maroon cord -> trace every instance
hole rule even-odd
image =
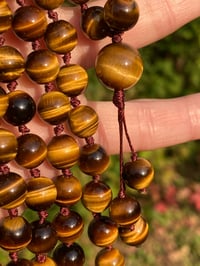
[[[43,263],[47,262],[46,261],[46,255],[44,254],[37,254],[36,257],[37,262],[42,264]]]
[[[48,212],[45,210],[41,211],[39,213],[40,220],[39,223],[42,224],[43,224],[45,220],[48,216]]]
[[[9,173],[10,172],[10,168],[6,165],[0,165],[0,175],[5,175]]]
[[[9,255],[10,259],[14,262],[17,262],[18,260],[18,256],[17,252],[13,252],[9,253]]]

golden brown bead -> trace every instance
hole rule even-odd
[[[69,99],[66,95],[61,92],[55,91],[50,91],[50,92],[43,94],[40,98],[38,105],[38,112],[42,119],[52,125],[57,125],[66,121],[68,116],[68,112],[70,111],[71,107]]]
[[[77,44],[77,33],[75,28],[68,22],[64,20],[59,20],[48,24],[47,29],[44,36],[47,47],[54,52],[61,54],[64,54],[69,52],[73,50]]]
[[[77,143],[74,138],[68,135],[65,134],[57,136],[54,136],[48,145],[47,150],[47,157],[49,161],[55,168],[59,169],[63,169],[72,167],[78,161],[80,153],[79,147]]]
[[[80,105],[74,108],[69,112],[68,119],[69,124],[70,128],[74,135],[75,135],[81,138],[86,138],[91,136],[96,133],[96,131],[98,127],[98,116],[94,109],[88,106],[82,105]]]
[[[58,266],[55,262],[54,260],[49,257],[46,257],[45,261],[43,262],[42,263],[36,260],[31,261],[33,262],[33,266]]]
[[[77,96],[82,93],[87,86],[88,82],[88,75],[85,69],[83,68],[79,65],[73,64],[69,65],[66,65],[61,67],[56,79],[56,82],[58,89],[68,96],[71,97]]]
[[[5,164],[12,160],[16,157],[17,151],[17,146],[18,146],[16,137],[15,136],[13,133],[5,129],[1,128],[0,129],[0,164]]]
[[[105,248],[101,250],[100,250],[97,255],[95,261],[95,266],[125,266],[125,260],[123,256],[119,251],[118,249],[114,248]]]
[[[63,4],[64,0],[55,0],[57,1],[53,0],[35,0],[35,1],[38,5],[44,9],[50,10],[58,8],[59,6]]]
[[[143,65],[142,60],[137,50],[123,43],[113,43],[108,45],[101,49],[97,56],[95,64],[95,68],[97,76],[103,83],[103,84],[109,88],[118,90],[127,89],[135,85],[140,78],[142,74],[143,69]]]
[[[0,34],[8,30],[11,26],[12,16],[12,12],[7,3],[7,1],[3,0],[1,0],[0,5]]]
[[[13,81],[17,79],[21,76],[24,71],[25,67],[25,61],[23,57],[19,51],[13,47],[9,46],[0,46],[0,81],[5,83]]]
[[[0,86],[0,117],[4,116],[4,114],[5,114],[8,107],[8,96],[2,88]]]

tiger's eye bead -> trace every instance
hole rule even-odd
[[[135,199],[134,198],[127,195],[123,198],[117,197],[111,201],[109,212],[110,217],[115,221],[118,225],[125,226],[132,224],[138,220],[141,214],[141,208],[139,202]]]
[[[4,45],[6,46],[0,46],[0,63],[1,61],[0,68],[0,82],[4,82],[5,83],[13,81],[17,79],[21,76],[24,71],[25,67],[25,61],[23,57],[19,51],[13,47]]]
[[[38,5],[44,9],[51,10],[58,8],[59,6],[63,4],[64,0],[55,0],[57,1],[53,0],[35,0],[35,1]]]
[[[15,135],[11,132],[5,129],[1,128],[0,129],[0,164],[5,164],[12,160],[16,157],[17,151],[17,141]]]
[[[96,175],[103,173],[108,167],[110,162],[109,157],[104,149],[98,144],[94,144],[90,145],[84,145],[81,150],[79,161],[79,167],[81,170],[81,171],[85,173],[93,176]]]
[[[147,160],[143,158],[137,158],[136,160],[131,162],[127,162],[124,166],[123,171],[123,177],[129,187],[139,190],[142,190],[148,187],[152,180],[154,175],[154,170],[150,162]]]
[[[0,34],[8,30],[9,28],[10,30],[12,18],[12,12],[7,3],[7,1],[3,0],[1,0],[0,5]]]
[[[64,135],[54,136],[50,142],[47,147],[47,157],[49,161],[55,168],[60,169],[64,169],[72,167],[78,161],[80,153],[79,147],[75,139],[69,135],[63,134]]]
[[[6,217],[0,221],[0,236],[1,234],[0,241],[0,247],[4,249],[11,252],[14,252],[26,247],[28,245],[31,240],[32,234],[31,230],[31,226],[26,220],[26,219],[20,216],[16,216],[18,217]]]
[[[40,84],[43,84],[51,82],[55,80],[60,68],[57,56],[52,52],[48,50],[44,49],[40,49],[42,50],[37,50],[30,53],[27,58],[26,65],[26,71],[29,77],[34,81]]]
[[[70,111],[71,107],[69,99],[66,95],[61,92],[55,91],[50,91],[50,92],[43,94],[40,98],[37,109],[39,114],[43,120],[52,125],[57,125],[61,123],[66,121],[68,116],[68,112]]]
[[[73,50],[77,44],[77,33],[75,28],[68,22],[64,20],[59,20],[48,24],[47,29],[44,36],[47,47],[54,52],[58,53],[59,54],[64,54],[69,52]]]
[[[103,181],[94,182],[96,181],[91,181],[85,185],[83,189],[82,202],[85,207],[92,212],[96,213],[100,213],[104,211],[109,205],[112,199],[112,191],[109,186],[102,182]]]
[[[48,209],[51,205],[55,202],[57,194],[56,188],[52,180],[48,178],[44,177],[36,177],[38,178],[33,178],[28,181],[27,186],[28,192],[26,198],[26,205],[30,208],[36,211],[40,211]]]
[[[19,90],[14,90],[16,91],[13,91],[8,94],[9,100],[9,104],[5,114],[3,118],[9,123],[15,126],[19,126],[27,123],[34,117],[36,110],[36,105],[32,97],[28,94],[24,92]]]
[[[76,243],[74,243],[68,246],[64,244],[61,244],[57,246],[53,254],[53,258],[59,266],[83,266],[85,261],[85,257],[83,249]]]
[[[6,266],[33,266],[33,262],[29,260],[25,259],[18,259],[16,262],[14,261],[9,262]]]
[[[88,75],[85,69],[79,65],[73,64],[69,65],[66,65],[61,67],[56,79],[56,83],[59,90],[61,91],[69,97],[72,97],[80,95],[84,90],[87,86],[88,82]]]
[[[35,260],[31,262],[33,262],[33,266],[58,266],[55,262],[54,260],[49,257],[46,257],[45,261],[41,263],[42,262]]]
[[[15,11],[12,22],[12,27],[17,36],[24,40],[25,41],[34,41],[40,38],[44,35],[47,25],[47,19],[44,11],[39,8],[35,6],[22,6]]]
[[[123,43],[113,43],[108,45],[101,49],[97,56],[95,64],[95,68],[97,76],[104,85],[109,88],[119,90],[124,89],[128,89],[137,83],[140,78],[142,74],[143,68],[142,60],[137,50]]]
[[[2,117],[5,113],[8,107],[8,96],[2,88],[0,86],[0,117]]]
[[[84,138],[89,137],[96,133],[96,131],[98,127],[98,116],[94,109],[88,106],[82,105],[80,105],[74,108],[69,112],[68,119],[69,124],[70,128],[74,135],[79,136],[77,137]]]
[[[0,207],[6,209],[10,209],[15,208],[21,205],[25,200],[26,195],[27,191],[27,187],[25,182],[23,178],[17,174],[15,173],[9,172],[8,174],[0,175]]]
[[[91,242],[97,246],[104,247],[111,245],[117,238],[118,236],[118,228],[115,222],[108,217],[104,216],[99,216],[101,217],[95,217],[90,223],[88,227],[88,235]]]
[[[124,256],[120,253],[118,249],[114,248],[105,248],[101,250],[100,250],[97,255],[95,261],[95,266],[125,266],[125,261]]]

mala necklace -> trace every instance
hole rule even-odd
[[[108,0],[103,7],[97,6],[87,7],[87,0],[72,0],[73,5],[80,5],[81,23],[82,30],[89,39],[97,41],[110,36],[111,42],[100,50],[96,58],[95,67],[97,77],[105,86],[113,91],[113,104],[117,107],[120,145],[119,150],[119,194],[113,199],[111,188],[103,181],[102,175],[109,166],[109,158],[104,147],[95,142],[94,135],[98,128],[98,115],[94,109],[89,106],[81,104],[79,97],[87,87],[88,79],[86,70],[81,66],[73,63],[71,52],[78,44],[77,30],[70,22],[60,19],[56,9],[63,4],[64,0],[53,1],[37,0],[30,4],[22,0],[16,0],[18,7],[13,12],[9,5],[9,1],[3,0],[0,5],[0,113],[4,126],[0,128],[0,207],[8,212],[0,222],[0,247],[9,252],[10,260],[7,266],[18,265],[22,266],[37,265],[60,266],[69,265],[80,266],[85,264],[84,250],[77,242],[84,229],[84,222],[80,214],[72,208],[80,199],[84,207],[93,214],[88,229],[88,236],[92,243],[101,248],[95,259],[95,266],[125,266],[125,260],[120,251],[112,245],[118,237],[129,246],[138,246],[144,242],[148,234],[148,224],[141,214],[141,208],[139,202],[131,195],[126,192],[126,185],[140,192],[144,190],[152,181],[154,172],[150,162],[138,156],[133,147],[126,123],[125,114],[125,91],[135,85],[142,75],[143,67],[141,58],[137,50],[124,43],[122,39],[123,33],[133,27],[138,22],[139,12],[137,3],[133,0]],[[27,75],[33,84],[39,85],[43,90],[38,100],[19,88],[23,79],[23,75]],[[49,131],[50,139],[47,144],[38,132],[29,129],[28,124],[38,115]],[[91,176],[91,180],[83,188],[78,178],[73,175],[71,168],[77,164],[83,173]],[[38,213],[38,219],[30,222],[18,213],[21,205]],[[23,44],[23,52],[11,45],[6,44],[6,32],[16,35]],[[47,161],[51,168],[58,170],[60,174],[51,179],[39,170],[39,166]],[[28,170],[29,177],[26,181],[20,174],[13,172],[9,164],[13,161],[24,169]],[[127,140],[130,148],[130,161],[124,163],[123,152],[123,142],[124,136]],[[35,255],[31,261],[18,256],[18,252],[26,248]],[[58,205],[60,210],[50,222],[48,218],[48,209],[54,204]],[[24,55],[27,45],[31,45],[32,51]],[[85,143],[79,148],[78,138],[83,139]],[[108,215],[101,214],[108,208]]]

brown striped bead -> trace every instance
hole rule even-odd
[[[7,1],[3,0],[1,0],[0,5],[0,34],[6,31],[11,28],[12,14],[12,12],[7,3]]]
[[[118,249],[114,248],[105,248],[101,250],[100,250],[97,255],[95,261],[95,266],[125,266],[125,261],[124,256],[120,253]]]
[[[50,91],[50,92],[43,94],[40,98],[37,109],[39,114],[43,120],[52,125],[57,125],[66,121],[68,116],[68,112],[70,111],[71,107],[69,99],[66,95],[61,92],[55,91]]]
[[[49,10],[55,9],[59,7],[59,6],[63,4],[64,0],[55,0],[57,1],[53,0],[35,0],[35,1],[41,8]]]
[[[30,208],[37,211],[40,211],[48,209],[51,205],[55,202],[57,194],[56,188],[52,180],[48,178],[44,177],[36,177],[38,178],[33,178],[28,181],[27,186],[28,192],[26,198],[26,205]]]
[[[64,20],[59,20],[48,24],[44,37],[47,47],[54,52],[55,52],[59,54],[65,54],[73,50],[77,44],[77,33],[75,28],[68,22]]]
[[[16,262],[14,261],[9,262],[6,266],[33,266],[33,262],[29,260],[25,259],[21,259],[19,258]]]
[[[47,147],[47,157],[49,161],[55,168],[59,169],[63,169],[72,167],[78,161],[80,153],[79,147],[75,139],[69,135],[63,134],[64,135],[54,136],[50,142]]]
[[[40,261],[35,260],[31,261],[33,262],[33,266],[58,266],[54,260],[49,257],[46,257],[45,261],[41,263]]]
[[[88,75],[85,69],[79,65],[73,64],[69,65],[66,65],[61,67],[56,79],[56,82],[58,89],[68,96],[71,97],[77,96],[81,94],[84,91],[88,84]]]
[[[55,80],[60,68],[60,67],[57,56],[52,52],[48,50],[44,49],[40,49],[42,50],[37,50],[30,53],[27,58],[26,65],[26,71],[29,77],[34,81],[40,84],[43,84],[51,82]]]
[[[12,160],[16,157],[17,151],[17,140],[14,134],[6,129],[0,128],[0,164],[5,164]]]
[[[69,112],[68,119],[69,124],[70,128],[74,135],[79,136],[77,137],[84,138],[89,137],[96,133],[96,131],[98,127],[98,116],[94,109],[88,106],[82,105],[80,105],[74,108]]]
[[[19,206],[24,203],[26,197],[27,189],[26,183],[22,177],[15,173],[9,172],[8,174],[0,175],[0,207],[6,209],[13,209]]]
[[[23,74],[25,67],[25,61],[23,57],[19,51],[13,47],[9,46],[0,46],[0,63],[1,61],[0,68],[0,82],[4,82],[5,83],[13,81],[17,79]]]
[[[8,107],[8,96],[2,88],[0,86],[0,117],[3,117],[6,112],[6,111]]]
[[[143,65],[142,60],[137,50],[123,43],[113,43],[108,45],[101,49],[97,56],[95,64],[95,68],[97,76],[103,83],[106,87],[117,90],[128,89],[137,83],[140,78],[142,74],[143,69]]]
[[[43,140],[42,138],[37,135],[31,133],[29,134],[24,134],[17,138],[18,144],[18,151],[15,160],[18,164],[25,168],[30,169],[34,168],[38,166],[45,160],[47,152],[47,148],[46,144]]]
[[[101,181],[95,182],[97,181],[91,181],[85,185],[83,189],[82,202],[85,207],[90,211],[96,213],[100,213],[104,211],[109,205],[112,199],[112,191],[108,185]]]
[[[13,16],[12,25],[12,27],[17,36],[24,40],[25,41],[34,41],[40,38],[44,35],[47,25],[47,19],[44,11],[39,8],[35,6],[22,6],[16,10]]]

